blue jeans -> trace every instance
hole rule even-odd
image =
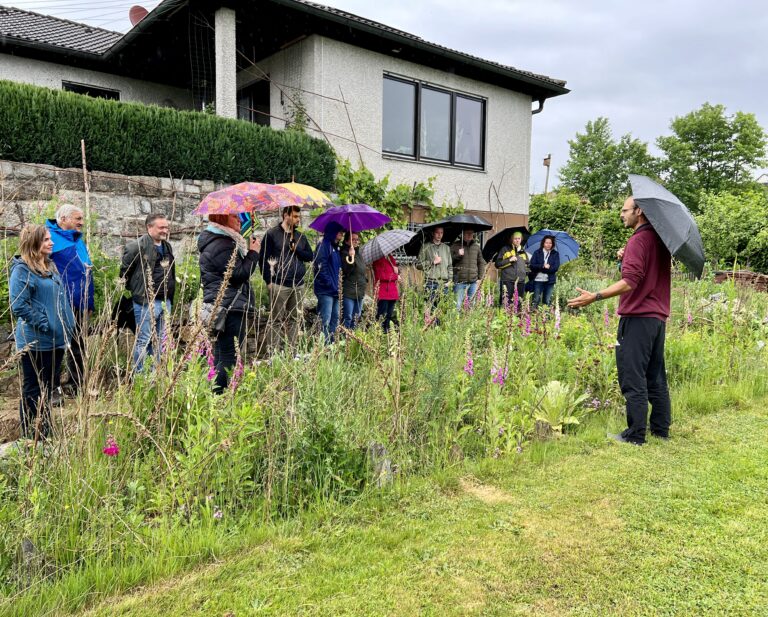
[[[541,302],[546,305],[550,305],[552,299],[554,288],[554,283],[552,283],[541,281],[534,281],[533,286],[533,295],[532,304],[535,309]]]
[[[465,297],[469,296],[470,302],[474,297],[479,283],[475,281],[471,283],[463,283],[459,282],[454,284],[454,290],[456,297],[457,310],[461,310],[463,306]]]
[[[318,302],[317,309],[318,314],[321,320],[322,331],[324,335],[326,344],[333,342],[339,319],[339,301],[338,296],[330,295],[318,294],[317,297]]]
[[[343,324],[346,329],[354,329],[359,322],[362,312],[362,299],[357,299],[345,297],[343,299]]]
[[[133,354],[134,368],[135,372],[142,372],[146,355],[154,355],[156,363],[159,359],[160,347],[159,343],[163,340],[164,314],[164,305],[166,311],[170,313],[171,309],[171,300],[155,300],[152,305],[145,305],[134,302],[133,306],[136,325],[136,340]],[[153,337],[157,337],[158,349],[154,350]],[[155,331],[152,331],[152,323],[154,319]]]

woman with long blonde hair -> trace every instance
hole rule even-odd
[[[26,225],[20,234],[19,254],[12,259],[9,285],[11,310],[16,320],[15,340],[17,350],[22,351],[21,362],[23,378],[22,392],[19,408],[22,437],[35,439],[46,438],[50,435],[50,409],[51,395],[59,389],[61,368],[65,350],[69,344],[75,323],[73,312],[65,287],[54,264],[50,258],[53,246],[50,233],[46,227],[41,225]]]

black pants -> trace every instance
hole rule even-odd
[[[47,351],[27,351],[22,355],[21,362],[23,381],[19,412],[22,437],[33,439],[42,437],[46,438],[50,435],[51,427],[51,396],[59,389],[62,362],[64,355],[64,348]]]
[[[74,392],[79,391],[83,384],[85,343],[84,338],[87,333],[88,327],[88,315],[87,311],[74,310],[75,322],[75,327],[71,341],[71,347],[66,355],[67,359],[67,368],[70,379],[70,383]]]
[[[649,401],[651,406],[650,429],[652,434],[668,438],[671,421],[671,406],[666,376],[664,357],[665,322],[655,318],[629,316],[620,318],[617,340],[619,344],[616,348],[616,358],[619,384],[626,402],[627,428],[622,434],[626,439],[638,443],[645,442]]]
[[[390,323],[394,322],[396,326],[399,323],[394,315],[394,311],[398,300],[378,300],[377,305],[376,319],[379,320],[383,317],[382,328],[385,333],[389,331]]]
[[[227,371],[232,369],[236,363],[236,346],[243,343],[246,332],[246,314],[241,311],[230,311],[227,316],[224,331],[218,335],[214,344],[214,361],[217,373],[213,390],[220,395],[228,385],[229,381]]]

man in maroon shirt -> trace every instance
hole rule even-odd
[[[651,434],[668,440],[671,421],[671,408],[664,361],[665,324],[670,312],[671,255],[641,210],[630,196],[621,209],[621,218],[624,225],[635,230],[625,248],[619,251],[622,279],[597,293],[577,288],[581,295],[567,302],[569,307],[580,308],[602,299],[620,295],[618,311],[620,319],[617,337],[616,358],[619,384],[626,401],[627,429],[620,434],[609,436],[617,441],[641,445],[645,442],[649,401],[651,405],[650,426]]]

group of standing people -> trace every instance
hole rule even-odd
[[[267,231],[263,240],[250,236],[239,215],[212,215],[198,239],[203,304],[209,325],[216,323],[213,353],[216,373],[214,391],[223,392],[236,361],[238,344],[245,339],[247,314],[256,307],[250,280],[258,266],[269,291],[272,346],[281,341],[296,341],[302,317],[302,294],[307,265],[312,263],[320,322],[326,342],[333,342],[339,319],[340,297],[345,328],[353,329],[361,317],[362,301],[368,287],[367,268],[357,253],[360,235],[344,231],[339,225],[329,225],[315,254],[305,236],[298,231],[299,207],[284,208],[279,223]],[[19,408],[22,437],[45,438],[50,434],[50,407],[55,394],[60,391],[60,375],[66,352],[72,390],[83,387],[85,337],[95,300],[91,258],[83,238],[83,210],[65,203],[45,225],[26,225],[20,235],[19,254],[12,259],[9,286],[12,313],[16,318],[15,344],[21,355],[22,393]],[[613,438],[641,445],[645,440],[648,401],[652,404],[651,433],[668,439],[671,414],[664,362],[665,319],[669,316],[670,255],[636,203],[630,197],[624,205],[620,218],[635,233],[623,251],[622,280],[597,293],[584,291],[568,304],[575,309],[620,294],[619,312],[621,316],[616,352],[620,386],[627,402],[628,429]],[[119,273],[130,295],[137,333],[133,354],[134,371],[141,372],[148,356],[158,359],[175,294],[175,260],[169,239],[170,223],[163,214],[150,214],[145,221],[146,233],[124,246]],[[474,295],[486,269],[481,250],[470,229],[450,245],[442,243],[444,228],[437,227],[420,251],[416,267],[424,272],[426,294],[434,305],[453,287],[458,309]],[[554,237],[546,235],[532,255],[524,251],[522,233],[514,232],[496,256],[501,303],[526,292],[526,278],[533,295],[532,305],[550,304],[560,262]],[[400,268],[391,253],[372,263],[378,318],[386,332],[396,320],[394,309],[399,296]]]
[[[424,289],[434,308],[442,296],[453,288],[457,309],[473,298],[483,277],[486,267],[481,248],[472,230],[464,230],[459,238],[450,245],[443,243],[444,227],[434,227],[430,241],[422,245],[416,267],[424,272]],[[555,236],[548,235],[543,238],[539,247],[531,255],[523,248],[523,232],[516,231],[511,233],[507,243],[497,253],[494,264],[499,273],[499,305],[512,301],[515,294],[521,299],[528,288],[532,293],[532,304],[535,308],[541,303],[550,305],[560,263],[559,252],[555,249]]]

